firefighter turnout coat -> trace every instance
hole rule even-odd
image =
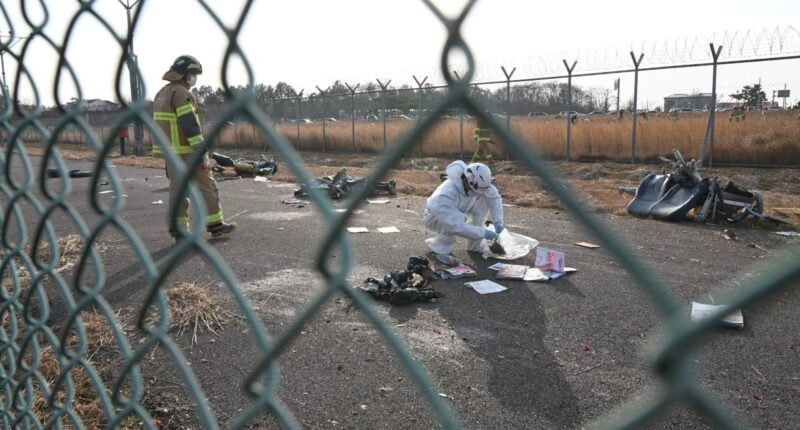
[[[174,81],[164,86],[157,94],[154,100],[154,120],[169,139],[169,145],[179,157],[185,160],[197,150],[204,150],[204,142],[198,114],[198,105],[196,99],[189,89],[180,81]],[[223,213],[219,201],[219,192],[206,158],[200,169],[194,173],[192,180],[199,189],[203,197],[207,212],[205,221],[208,227],[218,225],[224,221]],[[174,233],[176,227],[187,228],[189,223],[188,212],[188,200],[178,187],[180,182],[166,163],[166,172],[170,182],[169,192],[170,206],[175,199],[180,199],[175,226],[168,220],[170,231]],[[157,157],[163,156],[164,149],[157,143],[153,147],[153,155]]]

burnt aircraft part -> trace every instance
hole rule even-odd
[[[664,196],[651,206],[649,214],[655,218],[671,221],[682,221],[690,211],[694,209],[697,205],[704,201],[709,191],[709,180],[705,179],[695,184],[693,187],[682,186],[681,184],[676,184],[671,187]]]
[[[629,203],[627,208],[630,213],[639,216],[649,216],[653,205],[659,201],[667,192],[674,183],[669,175],[658,175],[650,172],[642,181],[637,189],[633,200]]]
[[[336,173],[333,177],[327,176],[313,179],[311,186],[325,191],[332,200],[338,200],[346,196],[358,187],[362,186],[366,183],[366,179],[362,177],[352,177],[348,175],[347,171],[343,168]],[[370,192],[370,197],[377,196],[392,196],[396,195],[396,180],[382,182],[378,182]],[[293,194],[297,197],[308,197],[307,187],[304,184]]]
[[[217,164],[211,168],[213,171],[224,175],[227,169],[232,169],[236,176],[245,177],[265,176],[277,174],[278,169],[277,164],[274,159],[268,158],[262,155],[259,161],[240,159],[235,160],[223,154],[213,152],[209,155]]]
[[[782,219],[764,214],[764,205],[761,193],[744,189],[730,181],[723,189],[719,184],[718,178],[702,178],[697,165],[694,160],[687,163],[676,149],[674,161],[659,157],[662,161],[671,164],[673,171],[667,174],[648,174],[641,182],[633,199],[628,205],[628,212],[634,215],[672,221],[683,221],[690,211],[695,210],[699,221],[705,221],[709,219],[713,222],[721,221],[736,222],[752,217],[756,219],[768,219],[777,222],[787,222]]]
[[[229,157],[225,155],[214,152],[210,153],[212,159],[214,159],[216,163],[220,166],[225,167],[233,167],[234,165],[234,160]]]
[[[81,178],[94,176],[92,171],[87,171],[75,169],[76,170],[69,170],[67,175],[71,178]],[[57,178],[61,176],[60,170],[56,169],[48,168],[46,172],[46,178]]]

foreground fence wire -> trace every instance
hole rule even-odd
[[[115,194],[122,195],[123,182],[106,160],[114,144],[114,135],[98,136],[81,114],[80,104],[64,108],[64,115],[51,130],[42,125],[40,103],[28,112],[12,103],[4,84],[0,126],[7,142],[2,157],[2,251],[0,301],[0,419],[4,428],[86,428],[86,418],[76,407],[76,398],[90,392],[99,404],[105,429],[139,425],[153,429],[159,425],[143,403],[145,385],[141,363],[155,348],[172,362],[196,407],[198,420],[204,428],[217,428],[220,424],[180,346],[167,331],[170,317],[164,290],[166,279],[188,250],[201,254],[219,275],[248,326],[259,355],[241,384],[251,401],[227,425],[239,429],[266,411],[285,428],[299,428],[295,415],[275,396],[280,382],[276,359],[299,334],[303,326],[333,294],[347,295],[374,326],[416,384],[443,428],[460,428],[460,424],[424,370],[363,295],[347,286],[346,278],[353,264],[353,249],[343,229],[357,206],[383,175],[410,151],[443,114],[454,108],[485,118],[516,160],[531,170],[629,271],[660,312],[666,334],[654,358],[652,370],[663,379],[664,389],[645,403],[633,405],[597,424],[604,428],[631,428],[645,424],[680,400],[687,401],[722,428],[738,428],[740,423],[692,379],[690,354],[695,340],[723,316],[723,311],[699,325],[687,322],[667,288],[647,271],[632,251],[578,200],[544,161],[534,142],[526,141],[488,113],[485,105],[469,96],[475,61],[460,33],[461,25],[477,1],[469,1],[457,18],[448,20],[431,1],[422,0],[447,29],[449,35],[442,56],[442,73],[447,83],[447,94],[413,128],[389,145],[365,187],[359,189],[344,214],[335,212],[330,200],[314,187],[307,188],[328,224],[317,254],[316,267],[327,285],[278,337],[272,338],[239,287],[239,283],[225,261],[202,237],[203,218],[195,218],[191,235],[182,238],[159,267],[131,225],[121,216],[121,198],[108,206],[97,199],[97,181],[106,176]],[[121,234],[134,250],[146,274],[147,295],[139,307],[134,334],[126,334],[115,310],[104,295],[107,279],[96,239],[109,229]],[[55,166],[63,179],[68,171],[55,143],[63,131],[78,128],[97,156],[90,196],[95,222],[88,224],[69,200],[72,185],[68,179],[46,182],[47,166]],[[228,121],[244,117],[266,136],[299,182],[309,185],[312,180],[294,147],[269,121],[250,90],[237,94],[211,129],[207,141],[211,146]],[[720,299],[735,309],[763,298],[800,276],[800,263],[796,251],[771,261],[741,286]],[[182,163],[156,128],[144,102],[135,102],[114,118],[112,129],[139,120],[166,152],[166,161],[181,179],[182,190],[191,200],[193,213],[203,213],[202,200],[186,173],[197,168],[202,159],[198,155]],[[113,332],[112,341],[123,362],[111,378],[101,374],[89,357],[90,339],[86,321],[97,318]],[[57,235],[65,229],[51,218],[62,212],[83,243],[73,277],[62,274],[64,246]],[[34,169],[21,135],[34,132],[48,143],[38,169]],[[220,29],[230,36],[226,60],[235,55],[248,62],[236,43],[244,19],[230,29],[217,19]],[[447,53],[454,49],[462,51],[470,66],[458,77],[447,63]],[[22,77],[35,84],[34,72],[26,66],[27,41],[20,55],[12,55],[18,64],[17,83]],[[30,38],[45,40],[54,50],[67,50],[70,32],[61,45],[36,27]],[[57,86],[74,77],[72,67],[63,56]],[[59,303],[58,312],[65,314],[61,326],[53,326],[49,319],[56,310],[50,303]],[[93,2],[86,2],[74,18],[93,13]],[[125,66],[137,66],[124,54],[117,71],[118,77]],[[131,42],[107,29],[122,47]],[[253,2],[246,2],[240,17],[247,17]],[[9,122],[13,109],[23,121]],[[329,266],[329,256],[336,252],[336,266]],[[207,1],[197,1],[213,17]],[[134,29],[139,19],[138,12],[133,18]],[[0,3],[0,10],[7,15],[6,6]],[[168,209],[174,218],[176,206]]]

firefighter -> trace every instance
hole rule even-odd
[[[735,121],[737,122],[745,119],[745,111],[743,108],[736,106],[731,112],[729,116],[729,121]]]
[[[202,66],[193,56],[184,55],[177,58],[161,79],[169,81],[156,95],[153,104],[154,120],[169,139],[170,145],[177,155],[185,161],[196,151],[206,151],[198,114],[198,104],[190,89],[196,84],[198,75],[202,74]],[[219,202],[219,191],[209,166],[208,154],[206,152],[197,171],[193,172],[192,182],[198,187],[206,206],[206,228],[213,238],[231,233],[237,229],[237,223],[225,223],[222,209]],[[170,235],[177,240],[189,229],[188,198],[180,193],[179,186],[180,181],[166,162],[166,174],[170,181],[169,190],[170,207],[178,198],[177,216],[174,224],[168,219]],[[158,145],[153,146],[153,156],[163,156],[163,149]]]
[[[478,145],[478,147],[472,158],[472,162],[480,161],[484,161],[488,163],[492,162],[492,156],[491,145],[495,144],[490,135],[490,131],[486,126],[485,121],[480,115],[477,119],[476,127],[474,131],[473,139]]]

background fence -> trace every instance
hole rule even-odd
[[[662,390],[647,402],[630,407],[626,413],[611,415],[610,428],[629,428],[648,423],[657,413],[680,401],[688,402],[720,427],[737,428],[740,423],[694,381],[690,355],[696,340],[723,316],[724,311],[699,324],[688,323],[666,287],[648,271],[615,233],[606,229],[563,184],[544,160],[535,138],[526,137],[522,122],[542,120],[491,116],[497,107],[474,95],[475,64],[470,62],[458,75],[442,69],[448,81],[447,92],[433,87],[419,91],[432,97],[419,103],[428,109],[401,138],[387,137],[385,155],[343,214],[335,213],[331,202],[318,190],[310,187],[310,193],[329,229],[321,233],[316,268],[325,280],[325,287],[277,338],[272,339],[243,294],[234,274],[202,236],[202,220],[192,228],[193,233],[168,250],[164,265],[157,266],[147,248],[121,214],[120,200],[108,208],[92,199],[93,220],[84,219],[72,204],[69,181],[57,191],[44,186],[45,169],[52,162],[64,177],[67,169],[59,154],[58,142],[75,134],[97,153],[94,181],[106,175],[116,193],[121,195],[123,184],[106,159],[114,144],[110,131],[136,120],[142,122],[157,144],[165,146],[167,161],[178,176],[195,213],[203,213],[202,200],[185,172],[198,167],[199,156],[182,163],[159,135],[153,134],[155,128],[145,102],[138,102],[120,112],[106,114],[105,121],[82,113],[80,106],[66,106],[61,114],[48,117],[37,106],[31,111],[16,110],[14,119],[6,88],[0,122],[6,145],[1,159],[0,184],[3,226],[0,301],[0,420],[5,428],[19,428],[103,426],[110,428],[139,425],[152,429],[159,426],[144,403],[146,377],[160,377],[142,374],[141,362],[155,349],[173,364],[189,397],[196,403],[197,420],[208,429],[219,425],[202,387],[181,348],[167,330],[170,313],[167,305],[165,280],[187,251],[194,250],[210,263],[221,279],[249,330],[258,356],[241,383],[249,401],[228,424],[238,429],[266,410],[284,427],[300,427],[291,411],[276,397],[279,384],[276,359],[332,294],[345,294],[370,321],[420,389],[423,397],[444,429],[460,426],[430,379],[363,295],[347,286],[346,275],[353,263],[353,250],[343,229],[372,186],[402,157],[447,121],[460,127],[461,121],[444,117],[455,112],[484,117],[511,157],[538,175],[543,183],[627,270],[658,309],[665,330],[651,369],[665,382]],[[104,295],[107,279],[95,239],[108,229],[120,234],[134,250],[145,273],[147,294],[138,311],[134,334],[125,334],[116,310]],[[223,111],[210,114],[209,141],[212,145],[231,121],[234,127],[254,128],[283,160],[302,184],[311,184],[294,147],[316,150],[310,138],[292,143],[285,125],[270,122],[251,90],[234,95]],[[752,303],[786,286],[800,275],[796,248],[785,257],[771,259],[759,276],[748,280],[718,299],[734,309]],[[110,376],[98,372],[90,354],[89,319],[97,319],[113,333],[110,343],[122,361]],[[448,19],[430,2],[424,2],[451,33],[445,50],[467,46],[458,31],[475,2],[471,1],[454,21]],[[66,244],[60,242],[56,230],[73,229],[80,237],[74,277],[61,273]],[[26,138],[46,141],[46,151],[39,170],[34,170],[26,154]],[[78,406],[78,397],[88,396],[99,402],[100,417],[89,424]],[[235,27],[220,26],[232,39],[228,56],[239,54],[235,43],[242,21]],[[22,74],[30,74],[22,54],[13,56]],[[586,138],[576,124],[572,151]],[[52,323],[50,303],[57,303],[61,324]],[[343,143],[326,143],[325,150],[347,150]],[[51,219],[56,212],[65,214],[66,226]],[[31,38],[47,38],[41,28],[33,28]],[[90,14],[93,8],[90,1],[77,14]],[[598,123],[601,128],[619,123],[613,120]],[[698,119],[694,127],[702,131],[705,119]],[[337,254],[335,267],[328,263],[333,252]],[[130,39],[119,39],[120,46],[129,46]],[[120,70],[129,58],[120,59]],[[362,125],[378,128],[377,122]],[[241,13],[248,15],[248,2]],[[134,29],[139,16],[132,16]],[[580,79],[575,68],[572,79]],[[648,126],[641,124],[644,137]]]
[[[531,143],[546,156],[553,159],[647,161],[679,149],[688,157],[707,160],[705,164],[798,166],[800,133],[800,72],[800,33],[791,27],[758,34],[729,34],[712,38],[708,44],[700,40],[644,45],[639,50],[626,53],[597,51],[581,53],[576,60],[550,58],[538,60],[538,68],[497,65],[493,73],[486,64],[478,72],[487,80],[471,84],[470,95],[486,105],[487,113]],[[306,96],[287,84],[254,86],[256,103],[295,149],[328,152],[381,153],[392,140],[409,130],[447,97],[448,87],[443,83],[432,83],[428,76],[412,75],[414,85],[393,86],[390,79],[356,84],[337,81]],[[269,149],[270,143],[253,122],[238,114],[221,121],[234,94],[245,89],[239,85],[229,95],[224,89],[202,86],[194,90],[204,107],[203,120],[207,129],[221,123],[224,129],[217,138],[217,145],[236,148]],[[414,156],[468,156],[475,148],[472,138],[475,120],[461,109],[449,109],[419,141]],[[117,132],[108,128],[119,112],[84,112],[84,118],[101,139]],[[735,100],[730,96],[757,84],[763,92],[764,99]],[[88,142],[78,128],[70,128],[56,138],[62,142]],[[63,118],[55,110],[40,119],[52,130]],[[153,138],[144,130],[144,146],[152,148]],[[28,131],[22,138],[37,141],[36,133]],[[509,151],[502,144],[495,150],[503,157]],[[741,106],[750,112],[740,116],[733,106]],[[667,113],[673,108],[685,110],[672,116]],[[563,113],[567,111],[576,112],[575,119]],[[521,76],[522,72],[548,74]],[[440,73],[433,77],[443,81]]]

